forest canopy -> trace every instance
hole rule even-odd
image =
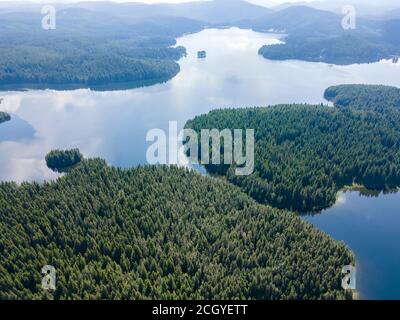
[[[376,62],[382,59],[390,59],[392,55],[400,55],[400,42],[397,33],[400,28],[400,19],[388,19],[376,20],[364,18],[357,19],[355,28],[350,25],[346,28],[343,27],[343,16],[332,12],[319,10],[305,6],[294,6],[272,13],[262,18],[243,25],[260,31],[267,30],[276,30],[282,33],[284,44],[274,45],[265,45],[259,50],[259,54],[268,59],[277,60],[284,60],[291,59],[343,65],[358,63],[369,63]]]
[[[387,94],[380,95],[380,109],[368,106],[369,95],[374,95],[377,87],[356,87],[353,92],[351,87],[347,87],[346,94],[352,95],[357,107],[337,108],[320,105],[281,105],[262,108],[252,108],[215,110],[206,115],[199,116],[188,122],[186,126],[198,132],[202,129],[255,129],[255,171],[253,175],[241,177],[234,174],[233,166],[206,165],[208,171],[226,176],[229,181],[239,186],[248,194],[261,203],[302,212],[317,211],[335,204],[338,191],[347,186],[358,184],[371,189],[383,190],[400,187],[400,109],[390,107],[396,99],[396,90],[388,87]],[[332,91],[328,89],[328,94],[332,97]],[[386,97],[390,103],[385,102]]]
[[[400,88],[390,86],[378,85],[340,85],[338,86],[329,87],[324,94],[325,99],[334,103],[338,107],[366,108],[381,111],[381,114],[387,112],[389,108],[400,108]]]
[[[164,82],[174,77],[180,70],[178,60],[186,54],[186,49],[176,45],[176,37],[186,32],[198,31],[203,24],[188,19],[162,17],[155,19],[150,17],[140,20],[127,17],[117,17],[112,14],[76,8],[67,8],[57,12],[57,26],[55,30],[42,30],[40,23],[43,17],[37,12],[32,12],[30,18],[26,20],[26,12],[15,12],[10,19],[7,14],[0,10],[0,22],[3,27],[0,31],[1,42],[0,47],[0,90],[32,88],[50,88],[61,89],[88,88],[102,90],[124,89]]]
[[[349,250],[292,213],[260,205],[229,183],[201,175],[183,168],[161,166],[141,167],[127,170],[110,167],[103,160],[86,160],[56,181],[42,184],[25,183],[18,187],[15,183],[0,183],[0,299],[260,299],[351,299],[351,293],[341,289],[341,268],[354,262],[354,258]],[[41,288],[41,268],[45,265],[55,266],[57,273],[56,290],[48,292]]]
[[[322,62],[341,65],[347,65],[357,63],[369,63],[376,62],[382,59],[389,58],[391,54],[395,54],[400,52],[400,47],[395,49],[384,43],[375,43],[364,38],[353,35],[345,35],[328,37],[324,36],[318,37],[306,37],[304,38],[293,35],[284,39],[285,43],[277,45],[266,45],[260,48],[259,52],[264,58],[274,60],[301,60],[313,62]]]

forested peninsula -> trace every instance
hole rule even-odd
[[[3,41],[0,47],[0,90],[46,89],[44,88],[63,89],[90,88],[94,90],[109,90],[126,89],[164,82],[179,74],[180,68],[177,61],[187,53],[185,48],[177,46],[175,38],[185,32],[200,31],[201,23],[181,18],[161,18],[156,22],[152,19],[141,20],[117,17],[84,9],[69,8],[58,11],[57,27],[53,30],[44,30],[40,28],[41,15],[33,12],[30,19],[25,19],[26,13],[15,12],[11,21],[0,10],[0,22],[5,25],[0,31]],[[159,25],[170,25],[162,30]]]
[[[343,25],[343,16],[335,13],[311,8],[304,6],[294,6],[283,10],[271,13],[262,18],[243,25],[258,31],[275,30],[281,31],[283,43],[276,45],[265,45],[259,50],[259,54],[268,59],[275,60],[300,60],[314,62],[322,62],[331,64],[346,65],[358,63],[371,63],[386,59],[391,59],[393,55],[400,56],[400,40],[393,30],[398,30],[400,26],[400,19],[375,20],[366,18],[354,20],[355,26]]]
[[[358,84],[356,85],[345,85],[333,86],[327,89],[324,94],[325,99],[334,103],[338,107],[348,107],[362,109],[367,109],[377,111],[382,115],[385,115],[389,111],[393,109],[400,109],[400,88],[390,86],[378,85],[366,85]]]
[[[197,131],[208,128],[225,129],[246,129],[253,128],[255,132],[255,173],[248,176],[236,176],[234,166],[210,165],[205,166],[210,172],[225,176],[229,180],[259,202],[277,207],[303,212],[312,212],[321,210],[334,204],[339,190],[347,186],[358,184],[370,189],[385,190],[400,187],[400,109],[394,106],[398,106],[399,89],[390,87],[374,86],[355,86],[348,85],[328,89],[325,94],[341,104],[334,108],[322,105],[282,105],[260,108],[212,110],[209,114],[196,117],[185,125]],[[346,108],[341,107],[345,101]],[[370,97],[374,97],[371,104]]]
[[[127,170],[110,167],[103,160],[84,160],[63,177],[42,185],[35,183],[0,183],[0,299],[352,299],[351,293],[341,288],[341,268],[355,261],[348,249],[291,213],[258,204],[233,185],[219,179],[213,179],[183,168],[160,166],[139,167]],[[54,266],[57,273],[57,285],[55,291],[46,291],[41,288],[41,269],[45,264]]]

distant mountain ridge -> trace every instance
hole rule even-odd
[[[356,9],[359,17],[373,17],[383,16],[387,13],[391,11],[396,9],[396,7],[400,9],[400,3],[396,3],[392,0],[381,0],[373,2],[374,1],[358,0],[354,0],[350,1],[346,0],[338,0],[320,1],[316,0],[314,1],[307,1],[289,2],[283,3],[277,6],[273,6],[272,9],[276,10],[280,10],[285,9],[289,7],[296,6],[307,6],[315,9],[329,11],[339,14],[341,14],[343,7],[349,5],[353,5]]]
[[[126,16],[144,18],[152,16],[163,15],[178,17],[183,17],[195,20],[199,20],[209,23],[223,23],[234,22],[245,18],[252,19],[257,19],[273,11],[265,7],[252,4],[242,0],[215,0],[213,1],[197,1],[175,4],[160,4],[126,3],[118,4],[107,2],[102,4],[98,3],[84,2],[71,5],[72,6],[98,11],[105,11],[111,14],[115,14],[119,16]]]
[[[284,30],[289,33],[294,32],[314,32],[321,29],[332,29],[337,30],[340,26],[341,17],[334,13],[327,11],[318,10],[307,6],[292,6],[278,11],[272,11],[261,17],[253,20],[247,19],[242,22],[242,27],[250,27],[258,31],[265,31],[271,29],[275,29]]]

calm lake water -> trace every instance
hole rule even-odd
[[[110,164],[122,167],[131,167],[146,162],[146,150],[151,143],[145,141],[148,130],[159,128],[168,132],[169,121],[176,121],[181,129],[187,120],[216,108],[254,106],[262,106],[281,103],[324,103],[323,93],[326,88],[332,85],[351,83],[384,84],[400,86],[400,66],[387,62],[364,65],[338,66],[297,61],[270,61],[258,56],[257,52],[262,45],[280,43],[275,35],[231,28],[223,30],[210,29],[178,39],[178,44],[187,47],[188,56],[180,60],[181,72],[169,82],[148,87],[122,91],[98,92],[83,89],[71,91],[37,90],[22,92],[4,92],[0,94],[4,99],[0,109],[12,113],[12,121],[0,125],[0,180],[21,182],[56,178],[56,174],[46,168],[44,157],[52,149],[78,147],[86,157],[102,157]],[[391,203],[398,207],[400,196],[393,196],[393,202],[385,202],[383,197],[367,205],[380,213]],[[384,277],[394,282],[400,270],[388,259]],[[369,234],[390,239],[395,222],[399,225],[399,218],[381,221],[390,225],[387,232]],[[372,289],[371,294],[366,292],[365,297],[387,297]],[[207,50],[207,59],[196,59],[199,50]],[[368,215],[360,199],[358,215]],[[319,217],[336,217],[330,211]],[[343,226],[337,221],[335,230],[339,232]],[[363,283],[375,280],[371,277],[361,279]],[[373,252],[368,257],[368,248],[366,260],[374,259]],[[355,202],[357,198],[350,197],[348,203]],[[361,260],[361,266],[366,268],[366,263]],[[376,251],[388,250],[385,246]],[[327,231],[335,237],[336,233]],[[395,215],[395,206],[391,212]],[[354,238],[361,236],[355,233]]]
[[[344,241],[356,255],[357,267],[357,289],[361,299],[400,299],[400,198],[399,194],[390,194],[375,196],[362,196],[358,191],[342,193],[336,205],[318,215],[305,217],[307,221],[339,240]]]

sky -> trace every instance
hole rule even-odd
[[[379,7],[383,7],[387,6],[392,7],[400,7],[400,0],[245,0],[255,4],[264,5],[268,7],[272,7],[283,3],[306,2],[317,2],[324,3],[328,5],[339,5],[350,4],[362,6]],[[0,3],[9,2],[24,2],[42,3],[46,4],[51,3],[64,3],[88,1],[108,1],[106,0],[0,0]],[[157,3],[175,3],[197,1],[210,1],[208,0],[108,0],[115,2],[134,2]]]
[[[300,2],[298,1],[307,2],[311,2],[314,0],[246,0],[249,2],[255,3],[257,4],[270,6],[273,5],[278,5],[282,3],[295,2]],[[117,2],[135,2],[156,3],[171,3],[190,2],[195,0],[112,0],[110,1]],[[58,2],[63,3],[70,2],[93,1],[100,1],[98,0],[24,0],[24,1],[44,3],[49,3],[53,2],[54,3]],[[7,0],[0,0],[0,2],[11,2],[13,1]],[[321,1],[325,1],[327,0],[323,0]]]

